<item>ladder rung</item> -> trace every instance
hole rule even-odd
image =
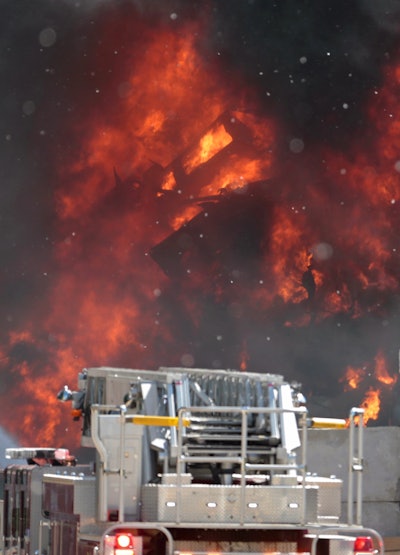
[[[300,464],[295,466],[292,464],[261,464],[245,463],[245,469],[248,470],[257,470],[255,471],[264,470],[277,470],[281,471],[286,470],[297,470],[302,468]]]
[[[207,456],[190,456],[184,455],[180,457],[180,461],[187,463],[200,463],[209,462],[213,463],[218,462],[237,463],[241,463],[242,458],[238,456],[235,457],[231,456],[213,456],[215,455]]]

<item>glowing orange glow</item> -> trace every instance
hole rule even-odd
[[[50,331],[42,338],[49,359],[40,367],[44,375],[50,375],[53,390],[68,384],[74,389],[77,371],[89,364],[132,364],[132,352],[135,365],[150,364],[153,356],[149,349],[160,336],[165,343],[176,341],[172,329],[160,328],[156,305],[168,280],[147,255],[147,250],[189,221],[202,210],[198,203],[202,198],[220,194],[220,190],[242,188],[255,179],[264,179],[270,176],[272,157],[269,149],[274,137],[272,122],[238,112],[228,115],[233,98],[232,81],[227,86],[220,77],[211,78],[214,68],[206,66],[196,51],[194,29],[190,26],[178,35],[164,29],[155,34],[134,64],[134,72],[127,76],[125,87],[127,94],[121,95],[117,115],[103,120],[70,121],[74,132],[80,139],[79,153],[60,167],[60,181],[55,193],[60,235],[55,243],[58,273],[47,300],[50,308],[44,319],[44,327]],[[25,438],[35,438],[42,421],[46,421],[46,437],[50,443],[57,437],[59,442],[72,428],[61,405],[50,401],[45,417],[26,410]],[[44,385],[26,363],[13,369],[28,382],[31,397],[41,404],[44,400],[32,384]],[[9,341],[41,350],[41,342],[29,331],[15,332]],[[201,322],[201,311],[194,300],[186,299],[185,309],[195,327]],[[190,288],[202,287],[204,280],[189,263],[185,270]],[[223,295],[222,285],[216,283],[211,295],[218,301]],[[211,165],[212,170],[203,175],[201,167]],[[19,433],[20,428],[10,423],[10,431]],[[248,133],[243,144],[241,133]],[[182,152],[193,154],[180,158]],[[185,170],[192,173],[184,179]],[[10,403],[17,399],[10,395]]]
[[[178,33],[167,25],[148,26],[143,22],[143,44],[139,53],[126,44],[128,62],[123,76],[119,76],[114,90],[125,90],[107,110],[91,110],[87,116],[71,118],[67,130],[76,144],[60,156],[57,181],[54,186],[55,228],[51,241],[53,267],[41,277],[49,281],[44,299],[36,298],[34,309],[7,337],[7,346],[0,350],[0,368],[15,381],[1,398],[8,430],[30,444],[39,436],[43,442],[72,442],[65,409],[52,398],[65,383],[75,388],[76,373],[84,367],[99,365],[146,367],[183,364],[182,359],[198,363],[191,349],[207,360],[199,345],[201,330],[215,349],[209,360],[214,365],[224,362],[242,370],[251,369],[257,356],[264,361],[269,349],[283,359],[287,356],[277,336],[293,337],[304,328],[333,320],[339,335],[348,323],[387,315],[389,293],[398,292],[399,261],[392,262],[399,242],[393,224],[399,220],[400,125],[396,117],[382,117],[388,106],[397,106],[400,66],[387,67],[385,85],[371,101],[368,113],[375,136],[371,140],[374,155],[357,145],[346,154],[328,149],[323,141],[295,159],[281,150],[282,133],[273,117],[260,114],[258,98],[240,81],[203,57],[198,50],[198,37],[202,35],[201,24],[182,24]],[[389,362],[378,347],[368,350],[370,360],[342,358],[337,377],[346,392],[359,393],[368,420],[377,420],[385,391],[397,383]],[[21,408],[21,419],[7,418],[21,402],[21,383],[32,403]],[[169,243],[160,256],[164,265],[153,258],[153,250],[163,242]],[[249,198],[251,218],[245,219]],[[225,207],[234,213],[228,220]],[[219,330],[219,319],[228,326]],[[179,301],[179,319],[174,313]],[[78,438],[79,426],[72,431]]]
[[[171,228],[175,230],[179,229],[179,228],[190,220],[199,213],[201,212],[201,208],[194,206],[188,206],[182,213],[175,217],[171,223]]]
[[[256,181],[269,174],[270,170],[270,163],[268,159],[262,160],[251,160],[235,155],[230,158],[229,166],[222,165],[211,179],[208,184],[201,189],[200,195],[205,196],[219,193],[222,190],[233,190],[242,189],[246,190],[246,185],[252,181]]]
[[[232,137],[225,129],[223,125],[219,125],[214,129],[212,129],[202,137],[196,149],[191,153],[187,155],[183,162],[183,166],[186,173],[190,174],[195,167],[206,162],[217,154],[221,150],[232,142]]]
[[[362,387],[367,380],[375,380],[384,386],[389,388],[397,381],[397,375],[391,376],[387,369],[387,363],[382,352],[379,352],[374,359],[374,364],[367,365],[361,368],[347,367],[345,374],[339,380],[344,386],[344,391],[356,390]],[[383,390],[381,386],[369,387],[360,406],[365,409],[364,423],[366,424],[369,420],[377,420],[381,409],[381,401]]]
[[[354,316],[354,309],[353,300],[351,295],[346,285],[344,285],[341,290],[334,291],[327,294],[324,300],[324,305],[326,312],[331,313],[335,313],[343,311],[352,311]]]
[[[21,331],[11,331],[9,335],[9,337],[11,345],[13,345],[22,342],[29,342],[33,340],[33,336],[31,331],[25,330]]]
[[[341,379],[340,377],[340,382],[344,382],[345,386],[344,387],[347,391],[351,389],[357,389],[359,385],[365,377],[366,371],[364,368],[354,368],[349,366],[346,370],[345,374]]]
[[[272,255],[276,285],[278,294],[282,297],[284,301],[290,301],[298,303],[307,298],[307,293],[301,282],[302,273],[307,269],[309,258],[303,247],[304,242],[302,238],[300,229],[287,214],[281,213],[272,234]]]
[[[361,404],[361,408],[365,409],[364,416],[364,425],[370,420],[377,420],[379,415],[381,403],[380,395],[380,391],[376,389],[370,388],[367,392],[364,399]]]
[[[240,354],[240,366],[239,366],[241,371],[245,371],[248,369],[248,365],[249,357],[248,355],[246,343],[244,343],[242,350]]]
[[[176,181],[174,175],[172,171],[169,171],[165,176],[161,186],[162,190],[166,191],[175,189],[176,185]]]
[[[397,376],[390,376],[386,366],[386,361],[384,356],[380,351],[375,358],[375,374],[378,381],[386,385],[393,385],[397,380]]]

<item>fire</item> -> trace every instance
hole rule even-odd
[[[365,425],[370,420],[377,420],[381,409],[381,400],[383,388],[389,388],[395,384],[397,380],[397,376],[391,376],[388,371],[386,358],[382,352],[378,352],[374,360],[374,365],[367,365],[361,368],[357,368],[349,366],[340,381],[345,383],[344,387],[345,391],[354,390],[360,390],[365,382],[373,380],[378,385],[374,386],[370,385],[365,393],[360,406],[365,409],[364,418]]]
[[[382,352],[379,352],[375,358],[375,373],[377,380],[383,384],[390,386],[396,383],[397,379],[397,376],[391,376],[387,369],[387,364],[384,356]]]
[[[171,364],[250,369],[306,377],[312,387],[325,387],[325,376],[359,398],[369,420],[378,419],[384,393],[396,384],[394,363],[386,355],[396,343],[394,299],[399,295],[398,227],[399,215],[398,187],[400,127],[388,108],[398,103],[398,64],[388,65],[386,80],[377,96],[373,90],[367,109],[373,133],[344,152],[328,148],[325,141],[304,144],[304,150],[294,152],[288,130],[239,74],[233,75],[199,50],[206,19],[181,25],[178,32],[164,23],[151,24],[135,12],[131,22],[139,32],[123,45],[125,63],[118,63],[118,29],[130,22],[117,15],[97,30],[99,37],[93,51],[84,52],[94,66],[83,70],[96,81],[96,64],[102,65],[103,53],[116,59],[101,87],[93,84],[94,98],[77,108],[62,130],[70,141],[67,148],[53,145],[57,170],[53,186],[54,211],[49,268],[34,270],[47,281],[20,319],[8,322],[9,333],[1,350],[0,363],[5,377],[1,392],[6,415],[18,401],[23,386],[33,401],[21,409],[24,432],[15,419],[6,418],[7,429],[31,444],[41,432],[43,439],[69,442],[63,410],[51,396],[67,382],[73,388],[77,371],[88,365],[123,365],[148,368]],[[324,368],[324,376],[316,376],[315,368]]]
[[[205,134],[201,139],[198,145],[193,152],[186,157],[183,162],[183,166],[186,173],[190,174],[195,168],[211,159],[220,151],[232,142],[232,137],[225,129],[223,125],[218,125]]]
[[[349,366],[346,370],[345,375],[340,380],[341,382],[345,382],[345,390],[357,389],[358,387],[365,377],[366,371],[364,367],[360,369]]]
[[[161,187],[163,191],[169,191],[175,189],[176,185],[176,181],[174,175],[172,171],[169,171],[165,176]]]
[[[364,416],[364,423],[367,424],[369,420],[377,420],[380,410],[381,403],[380,396],[380,391],[371,388],[367,392],[365,398],[361,404],[361,408],[365,409]]]
[[[291,300],[295,302],[299,302],[307,297],[307,293],[301,282],[301,271],[306,269],[308,261],[302,248],[304,240],[301,235],[301,228],[290,219],[287,214],[282,213],[279,218],[278,222],[273,232],[272,247],[272,258],[275,262],[274,267],[274,273],[278,288],[278,294],[286,301]]]
[[[22,378],[32,400],[32,410],[25,409],[26,419],[23,436],[30,442],[37,435],[40,423],[46,422],[46,441],[65,437],[67,428],[61,408],[47,398],[46,414],[35,409],[50,395],[47,375],[51,375],[51,387],[55,391],[66,383],[74,387],[76,371],[88,364],[116,364],[153,366],[168,363],[170,343],[181,356],[177,363],[187,362],[187,347],[174,331],[174,325],[160,327],[161,304],[168,282],[148,255],[150,248],[200,214],[202,198],[220,195],[220,190],[244,189],[250,181],[269,177],[271,169],[271,154],[265,151],[273,141],[272,123],[238,111],[230,112],[235,86],[231,78],[228,86],[212,74],[217,69],[205,64],[196,49],[194,29],[190,25],[179,36],[164,28],[146,38],[147,43],[140,58],[135,58],[135,70],[127,75],[116,114],[111,109],[105,119],[73,119],[71,132],[80,137],[79,147],[70,159],[64,159],[55,193],[58,222],[58,237],[55,243],[56,268],[46,303],[49,308],[42,316],[42,328],[51,340],[39,339],[33,330],[12,331],[10,345],[26,345],[23,355],[30,349],[44,349],[47,359],[40,364],[41,378],[33,361],[14,362],[13,371]],[[185,301],[184,316],[193,328],[201,324],[201,312],[196,302]],[[193,267],[184,270],[191,288],[201,287],[202,280]],[[19,434],[20,423],[8,422],[10,431]],[[212,295],[216,300],[221,296],[222,288],[216,283]],[[156,343],[160,344],[158,354],[154,348]]]

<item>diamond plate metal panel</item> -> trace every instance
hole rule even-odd
[[[313,476],[306,476],[306,485],[318,487],[318,518],[321,519],[333,521],[338,521],[341,515],[341,502],[343,481],[333,477],[330,478],[311,475]],[[302,480],[301,476],[293,476],[280,474],[272,475],[271,484],[274,485],[292,485],[301,484]]]
[[[342,480],[339,479],[307,476],[306,479],[306,484],[311,485],[318,486],[318,516],[324,518],[335,518],[339,519],[341,512]]]
[[[240,522],[242,517],[244,523],[301,524],[304,510],[306,510],[306,521],[311,522],[317,522],[318,488],[306,486],[305,491],[305,497],[302,486],[287,487],[281,486],[246,486],[244,492],[246,496],[242,499],[243,490],[238,486],[193,484],[189,486],[181,486],[178,499],[176,485],[149,484],[142,487],[142,519],[164,522],[201,523],[233,523]],[[306,508],[303,507],[306,500]]]

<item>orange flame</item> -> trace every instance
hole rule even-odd
[[[340,382],[345,382],[345,391],[353,389],[357,389],[360,384],[364,378],[366,372],[365,368],[359,369],[361,368],[354,368],[349,365],[346,370],[344,377],[340,378]]]
[[[21,398],[19,385],[23,382],[33,402],[23,408],[21,419],[7,421],[11,433],[20,433],[22,420],[25,440],[37,437],[40,432],[46,442],[65,437],[63,409],[53,402],[52,393],[65,383],[75,380],[76,370],[88,364],[131,364],[151,366],[170,357],[174,363],[186,352],[188,337],[178,338],[173,325],[160,326],[161,314],[169,300],[162,302],[170,282],[150,258],[149,250],[198,215],[201,204],[217,202],[234,191],[246,193],[252,182],[269,179],[280,161],[275,158],[276,124],[270,117],[255,116],[257,105],[253,95],[213,65],[208,65],[197,51],[199,29],[191,24],[174,33],[169,27],[147,29],[142,55],[130,54],[135,63],[130,65],[117,106],[105,115],[98,110],[71,122],[71,132],[80,139],[63,154],[55,195],[58,223],[54,274],[48,290],[40,331],[27,321],[25,329],[11,332],[7,341],[15,359],[10,373],[19,381],[2,399],[5,414],[13,414]],[[234,281],[240,272],[211,240],[205,256],[212,283],[204,286],[204,275],[189,263],[184,269],[191,290],[205,291],[200,300],[194,295],[183,295],[175,282],[176,298],[182,301],[183,322],[188,322],[196,334],[204,316],[201,303],[206,296],[210,305],[223,299],[226,312],[242,314],[241,307],[249,305],[262,327],[276,306],[290,306],[289,316],[281,317],[282,327],[303,326],[341,312],[355,319],[380,305],[369,300],[375,293],[398,291],[398,278],[390,263],[398,239],[390,240],[393,221],[397,221],[400,127],[396,118],[380,117],[398,98],[399,67],[387,68],[387,81],[378,99],[372,99],[369,114],[377,132],[374,164],[367,152],[353,150],[348,156],[320,147],[308,159],[305,151],[302,160],[307,170],[318,160],[324,160],[323,176],[341,197],[331,218],[331,199],[308,170],[305,178],[286,166],[282,182],[266,184],[267,196],[275,203],[262,222],[257,264],[257,280],[249,279],[242,288]],[[367,380],[375,380],[381,388],[393,386],[397,378],[390,376],[383,354],[378,352],[373,373],[369,362],[360,368],[348,366],[343,380],[346,390],[366,389]],[[370,386],[363,402],[367,419],[378,419],[381,399],[379,388]],[[250,340],[235,359],[243,371],[251,359]],[[311,316],[311,288],[306,289],[303,277],[307,271],[319,303]],[[182,232],[176,253],[184,263],[190,259],[183,247],[190,238]],[[373,226],[365,211],[379,216],[380,226]],[[5,369],[9,358],[7,349],[2,349],[0,363]],[[128,179],[113,179],[112,168]],[[204,235],[197,229],[196,239],[204,243]],[[36,410],[46,402],[46,414]],[[29,365],[24,350],[32,352]],[[223,287],[230,278],[228,294]],[[249,241],[242,249],[254,247]]]
[[[382,352],[378,352],[374,360],[374,367],[372,372],[368,373],[367,366],[361,368],[347,367],[345,374],[339,381],[345,383],[344,390],[346,391],[359,389],[367,378],[375,380],[384,386],[391,387],[397,380],[397,375],[391,376],[387,369],[387,363]],[[381,404],[382,387],[369,387],[360,406],[365,409],[364,420],[365,425],[370,420],[377,420],[379,416]]]
[[[361,404],[361,408],[365,409],[364,416],[364,425],[370,420],[377,420],[379,415],[381,403],[380,396],[380,391],[377,389],[370,388],[367,392],[365,397]]]
[[[383,384],[390,386],[395,384],[397,380],[397,375],[391,377],[386,366],[386,361],[384,356],[382,352],[379,352],[375,358],[375,375],[377,380]]]
[[[227,85],[221,76],[210,78],[218,69],[206,65],[196,50],[196,33],[190,25],[179,34],[163,28],[149,38],[141,56],[136,59],[134,72],[127,77],[116,115],[110,115],[102,121],[76,118],[71,124],[80,139],[79,147],[70,159],[65,158],[55,194],[60,235],[56,244],[57,272],[47,299],[50,309],[43,319],[43,326],[48,332],[41,341],[31,332],[14,333],[9,342],[32,344],[48,353],[48,360],[40,366],[44,376],[51,375],[51,386],[40,380],[27,364],[16,365],[14,371],[26,380],[34,407],[42,404],[43,398],[33,385],[45,386],[49,398],[66,383],[74,389],[77,370],[89,364],[133,364],[151,366],[156,358],[149,347],[158,343],[157,338],[186,352],[167,325],[161,329],[157,302],[162,299],[167,280],[147,254],[149,249],[200,212],[197,200],[204,196],[220,194],[221,189],[246,187],[249,182],[270,177],[272,155],[269,149],[275,135],[271,121],[240,112],[229,112],[229,107],[242,105],[234,93],[235,84],[231,78]],[[65,412],[63,407],[50,401],[45,414],[25,408],[26,422],[24,436],[30,441],[46,423],[46,441],[66,436]],[[185,299],[185,308],[194,327],[201,321],[201,311],[194,300]],[[202,277],[187,267],[190,287],[201,287]],[[20,433],[20,423],[9,423],[10,432]],[[214,297],[221,295],[222,288],[215,283]],[[115,167],[121,177],[114,181],[111,170]],[[15,402],[13,395],[9,395],[9,403]]]
[[[226,130],[222,124],[218,125],[203,136],[194,151],[186,156],[183,162],[183,167],[187,174],[190,174],[195,167],[206,162],[216,155],[222,149],[232,142],[232,137]]]

